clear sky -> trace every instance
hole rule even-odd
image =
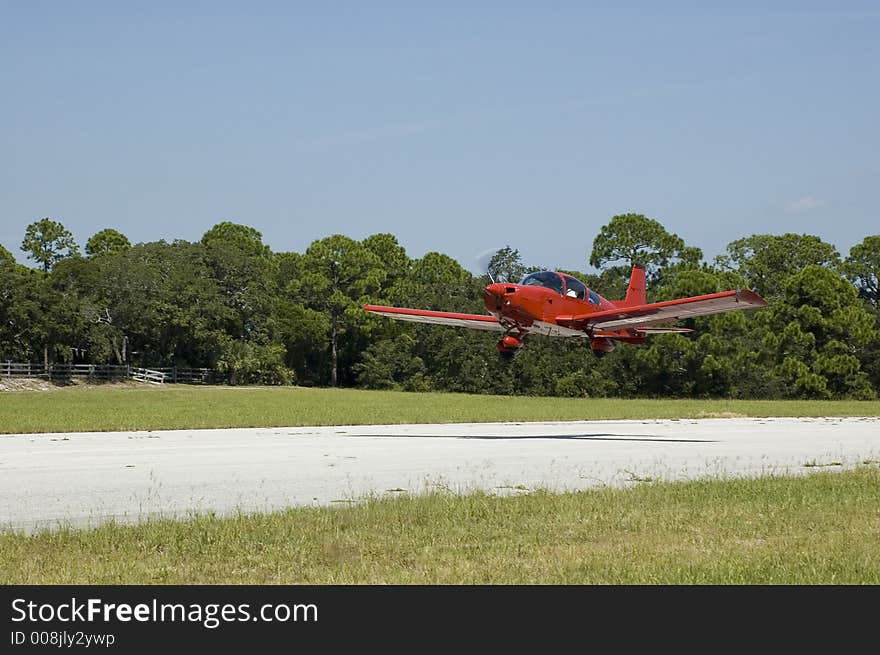
[[[0,0],[0,243],[26,262],[19,248],[27,224],[46,215],[65,224],[82,244],[98,230],[113,226],[135,242],[198,238],[215,223],[228,220],[254,226],[274,251],[304,250],[312,240],[339,232],[358,239],[377,232],[393,232],[412,257],[441,250],[476,272],[479,253],[508,244],[519,250],[527,264],[584,270],[597,230],[617,212],[645,213],[713,257],[731,240],[756,233],[811,232],[835,244],[843,255],[866,235],[880,233],[880,2],[705,3],[461,2],[55,2]]]

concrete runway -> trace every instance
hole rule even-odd
[[[572,490],[601,485],[629,486],[643,479],[675,479],[837,470],[869,460],[880,461],[880,418],[819,418],[815,419],[724,419],[319,427],[18,435],[0,435],[0,526],[27,531],[69,525],[93,525],[109,519],[130,522],[156,516],[179,516],[194,512],[261,511],[293,506],[352,502],[369,494],[381,495],[442,489],[458,492],[480,489],[496,493],[523,493],[533,489]]]

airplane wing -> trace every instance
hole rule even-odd
[[[639,325],[634,328],[636,331],[648,334],[677,333],[689,333],[694,331],[691,329],[687,328],[664,326],[656,327]]]
[[[648,304],[625,307],[582,315],[558,316],[556,320],[558,324],[575,329],[590,329],[596,327],[604,330],[615,329],[632,329],[639,330],[642,326],[700,316],[767,306],[767,302],[757,294],[749,290],[737,290]],[[659,328],[652,329],[646,328],[643,332],[657,332]]]
[[[393,319],[413,322],[444,325],[491,331],[505,332],[506,328],[493,316],[436,311],[371,305],[364,305],[364,310]]]

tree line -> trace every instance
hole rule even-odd
[[[272,252],[255,228],[229,222],[215,224],[197,243],[181,240],[131,244],[127,236],[109,228],[89,237],[82,254],[72,234],[59,222],[46,217],[27,226],[21,247],[38,267],[18,265],[11,253],[0,245],[0,360],[208,367],[227,373],[232,384],[290,384],[456,392],[569,396],[791,398],[875,398],[880,385],[880,235],[868,236],[843,258],[833,245],[809,234],[758,234],[732,241],[724,254],[707,263],[700,249],[686,243],[650,217],[621,213],[599,229],[588,258],[596,274],[567,270],[608,299],[623,298],[632,262],[647,266],[649,302],[738,288],[752,288],[770,302],[766,309],[690,319],[680,323],[695,333],[656,335],[644,346],[621,346],[602,360],[592,358],[586,341],[527,337],[527,347],[509,364],[498,359],[494,345],[497,335],[463,329],[402,323],[367,314],[360,308],[367,303],[485,314],[481,292],[489,278],[515,282],[526,272],[546,268],[528,263],[509,245],[492,254],[487,275],[474,275],[446,254],[434,252],[412,259],[392,234],[378,233],[360,241],[338,234],[314,241],[304,252]]]

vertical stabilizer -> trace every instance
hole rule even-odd
[[[633,306],[646,304],[646,275],[644,265],[634,263],[625,299],[622,304],[625,306]]]

